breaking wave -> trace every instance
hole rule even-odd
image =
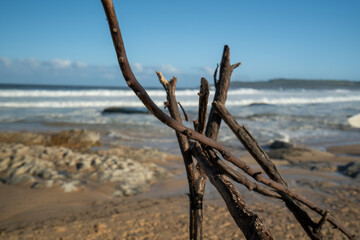
[[[135,96],[135,93],[130,90],[107,90],[103,89],[91,90],[17,90],[12,89],[0,91],[0,97],[18,98],[25,97],[35,97],[39,98],[46,97],[108,97],[126,97]],[[262,92],[254,89],[236,89],[228,91],[228,96],[235,95],[245,95],[261,93]],[[185,96],[197,96],[199,90],[193,89],[183,89],[175,91],[178,97]],[[155,97],[165,97],[166,95],[165,90],[148,90],[148,95]],[[213,94],[213,91],[210,92]]]
[[[0,107],[15,108],[91,108],[110,107],[114,106],[119,107],[143,107],[142,102],[137,99],[133,99],[129,101],[128,100],[110,101],[107,100],[103,101],[84,100],[74,101],[56,101],[52,100],[46,101],[6,101],[0,102]],[[289,97],[287,98],[258,98],[254,99],[232,100],[231,95],[226,103],[227,106],[243,106],[266,105],[294,105],[317,104],[321,104],[345,102],[356,102],[360,101],[360,96],[352,96],[344,97],[346,96],[332,97],[304,98]],[[193,100],[181,100],[179,97],[179,100],[183,106],[191,107],[195,107],[198,105],[198,101],[195,97]],[[163,106],[163,101],[157,101],[155,102],[159,107]]]

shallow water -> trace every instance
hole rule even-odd
[[[73,128],[84,128],[93,129],[101,132],[105,143],[111,145],[123,144],[138,147],[158,148],[171,153],[178,153],[177,143],[174,135],[174,131],[165,126],[150,114],[102,114],[102,110],[108,107],[144,107],[130,89],[88,88],[35,87],[29,88],[18,86],[10,88],[3,88],[0,92],[0,127],[2,131],[56,131]],[[360,130],[350,127],[346,120],[351,116],[360,113],[360,90],[329,89],[265,89],[242,88],[238,89],[230,89],[226,106],[238,122],[247,126],[260,144],[265,145],[275,140],[289,141],[299,144],[306,144],[321,149],[327,146],[360,142]],[[197,119],[198,89],[181,89],[176,92],[178,101],[185,107],[191,121],[183,124],[192,128],[192,120]],[[225,124],[223,124],[218,140],[229,147],[241,149],[241,145]],[[149,94],[160,108],[166,98],[163,89],[149,89]]]

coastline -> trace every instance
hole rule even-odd
[[[125,156],[140,164],[154,164],[158,168],[164,169],[171,174],[147,182],[141,191],[126,197],[113,195],[115,182],[82,181],[83,186],[67,193],[59,186],[41,186],[33,188],[27,183],[12,184],[0,183],[0,239],[143,239],[187,239],[188,209],[187,184],[181,157],[150,149],[137,149],[129,147],[111,147],[99,150],[92,144],[87,143],[89,148],[72,148],[73,154],[87,154],[82,156],[94,156],[89,154],[97,154],[108,157],[112,155]],[[340,146],[329,148],[329,153],[301,146],[296,146],[289,149],[276,149],[270,151],[275,163],[291,187],[330,210],[358,235],[360,227],[360,174],[356,179],[346,176],[338,171],[338,167],[353,162],[360,163],[359,155],[354,155],[358,150],[358,145]],[[239,187],[249,205],[261,215],[277,239],[306,239],[304,233],[280,201],[270,200]],[[204,214],[204,239],[241,239],[241,233],[229,215],[223,202],[211,184],[207,183]],[[338,235],[325,223],[324,234],[336,240]],[[61,143],[54,142],[46,148],[62,149]],[[32,148],[38,148],[42,145],[28,145],[24,150],[27,155]],[[255,164],[249,155],[243,155],[242,159],[251,164]],[[20,139],[25,140],[21,143],[26,145],[25,137],[20,134]],[[8,142],[4,144],[9,148],[15,146]],[[34,142],[34,138],[29,138],[28,141]]]

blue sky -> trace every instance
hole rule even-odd
[[[242,65],[234,72],[232,80],[255,81],[281,77],[290,78],[360,80],[360,0],[339,1],[290,1],[286,0],[262,1],[121,1],[114,0],[115,6],[130,62],[139,81],[146,86],[159,86],[154,70],[161,70],[167,78],[177,75],[179,87],[199,86],[200,77],[204,76],[211,80],[213,70],[220,60],[224,44],[229,44],[231,51],[231,59],[233,63],[240,61]],[[104,12],[100,0],[93,1],[77,0],[48,1],[42,0],[2,1],[0,12],[0,83],[52,84],[61,85],[98,85],[125,86],[118,67]]]

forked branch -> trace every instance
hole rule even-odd
[[[266,178],[253,169],[248,165],[230,153],[225,147],[213,140],[191,129],[186,127],[166,114],[155,104],[141,85],[134,76],[127,58],[125,49],[115,12],[112,0],[101,0],[106,14],[118,61],[120,67],[125,80],[128,85],[135,93],[152,114],[165,124],[182,134],[203,144],[211,147],[219,151],[225,159],[231,162],[258,181],[283,193],[301,202],[314,211],[319,213],[320,215],[324,215],[326,211],[310,201],[306,198],[299,195],[289,188],[274,181]],[[328,216],[327,220],[340,230],[351,239],[356,239],[356,236],[354,235],[335,219],[331,216]]]
[[[178,140],[179,145],[183,158],[187,175],[188,184],[189,188],[190,214],[189,223],[189,232],[191,240],[202,240],[202,231],[203,209],[203,198],[205,187],[206,180],[206,176],[197,167],[193,161],[187,137],[183,135],[178,132],[175,132]],[[176,84],[176,80],[175,76],[171,81],[167,81],[163,76],[161,72],[156,72],[160,82],[163,86],[167,93],[167,100],[166,104],[173,119],[177,120],[180,124],[182,122],[179,110],[177,104],[175,93]]]

